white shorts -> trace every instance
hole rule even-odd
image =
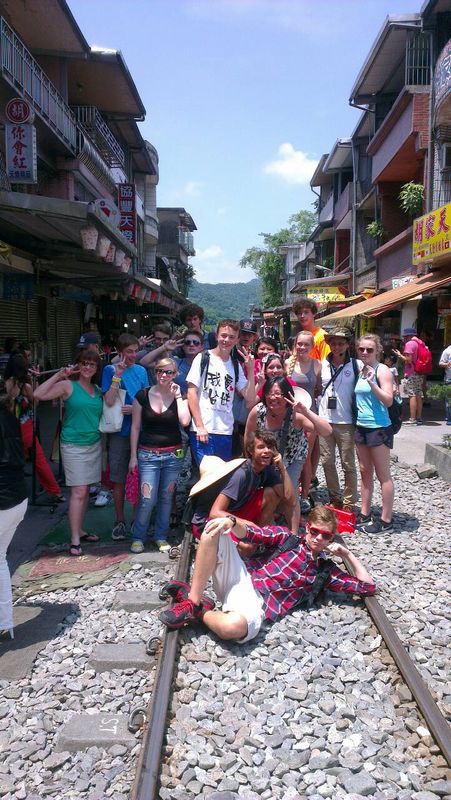
[[[243,561],[238,553],[236,543],[227,535],[220,535],[216,568],[212,576],[213,587],[224,612],[236,612],[246,619],[248,627],[246,636],[236,641],[243,643],[252,639],[257,635],[264,619],[263,600],[260,594],[254,587],[249,574]]]

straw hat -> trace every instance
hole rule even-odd
[[[200,464],[199,470],[201,476],[198,482],[192,488],[189,494],[190,497],[200,492],[226,476],[235,470],[245,462],[246,458],[239,458],[226,462],[216,456],[204,456]]]

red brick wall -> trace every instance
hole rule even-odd
[[[428,147],[429,139],[429,95],[424,93],[413,95],[413,114],[412,118],[413,130],[418,132],[418,143],[419,149],[425,149]]]

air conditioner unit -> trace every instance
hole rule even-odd
[[[447,170],[451,170],[451,143],[447,143],[443,145],[441,153],[441,171]]]

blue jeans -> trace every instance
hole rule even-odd
[[[209,434],[208,438],[208,442],[204,443],[198,441],[196,432],[190,430],[189,435],[192,450],[199,465],[205,455],[214,455],[219,457],[225,461],[231,460],[232,456],[232,435],[218,434]]]
[[[174,452],[160,452],[138,449],[138,461],[140,488],[140,498],[132,528],[132,539],[143,541],[147,538],[148,527],[153,508],[156,506],[155,526],[154,536],[155,540],[166,540],[168,531],[173,498],[176,482],[183,463],[183,458],[177,458]]]

